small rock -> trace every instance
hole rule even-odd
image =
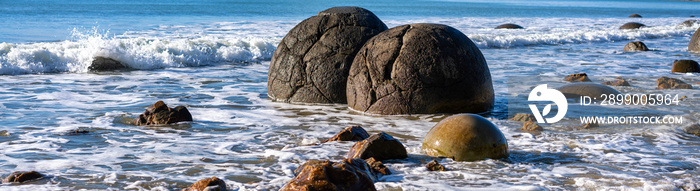
[[[583,129],[587,129],[599,127],[599,124],[597,123],[585,123],[587,124],[582,124],[581,128]]]
[[[382,132],[373,135],[366,139],[362,141],[355,143],[349,152],[346,158],[354,158],[367,159],[373,156],[376,160],[399,159],[408,158],[407,152],[403,144],[388,134]]]
[[[615,81],[608,81],[601,83],[602,85],[615,86],[631,86],[629,82],[629,81],[626,80],[620,77],[617,77]]]
[[[639,23],[634,22],[631,22],[627,23],[621,26],[619,29],[638,29],[644,27],[646,27],[646,25]]]
[[[10,136],[10,133],[8,131],[4,130],[3,130],[1,131],[0,132],[0,136]]]
[[[82,135],[90,133],[90,131],[85,129],[84,129],[81,128],[77,129],[70,131],[64,134],[69,136],[74,135]]]
[[[674,78],[662,77],[658,79],[657,80],[657,88],[655,89],[692,89],[692,85],[688,84],[685,82],[681,80]]]
[[[496,159],[504,158],[509,156],[508,145],[506,139],[500,130],[492,123],[488,120],[478,115],[472,114],[457,114],[444,119],[434,126],[426,135],[422,144],[422,149],[428,156],[452,158],[457,161],[472,161],[483,160],[487,158]]]
[[[517,113],[514,117],[509,120],[516,121],[524,121],[522,122],[529,121],[536,121],[536,119],[534,115],[526,113]]]
[[[690,60],[676,60],[673,62],[672,71],[670,72],[685,73],[700,73],[700,66],[696,61]]]
[[[88,68],[88,70],[92,72],[107,71],[117,70],[127,68],[120,62],[111,58],[110,58],[98,56],[93,59],[92,63]]]
[[[577,74],[573,74],[566,76],[564,80],[570,82],[591,82],[591,81],[588,77],[586,73],[575,73]]]
[[[700,137],[700,124],[693,124],[689,126],[688,126],[683,129],[686,133],[694,135]]]
[[[310,190],[354,190],[363,191],[368,190],[372,191],[376,190],[373,183],[376,181],[376,177],[372,173],[370,168],[364,160],[358,159],[344,159],[343,161],[336,163],[331,162],[327,160],[323,161],[315,160],[310,160],[303,164],[298,168],[295,171],[296,176],[280,190],[285,191]]]
[[[525,28],[521,26],[516,24],[510,23],[506,23],[508,24],[503,24],[496,27],[494,28],[497,29],[521,29]]]
[[[643,42],[639,41],[634,41],[636,42],[631,42],[627,43],[623,49],[623,51],[647,51],[649,50],[647,46]]]
[[[369,158],[364,160],[367,162],[367,163],[371,168],[375,174],[390,175],[391,173],[391,172],[388,167],[387,167],[380,161],[379,161],[372,157]]]
[[[18,171],[14,171],[16,172],[13,172],[1,182],[6,183],[20,183],[33,180],[39,179],[45,176],[35,171],[24,172]]]
[[[426,164],[426,168],[430,171],[447,171],[447,169],[442,165],[437,162],[439,161],[433,160]]]
[[[633,18],[641,18],[642,16],[638,14],[631,14],[633,15],[629,15],[628,17]]]
[[[528,131],[542,131],[544,130],[541,126],[534,122],[530,121],[526,121],[521,129],[521,130]]]
[[[139,115],[137,119],[132,122],[135,125],[151,125],[168,124],[180,122],[185,121],[192,121],[192,117],[190,113],[185,106],[178,106],[174,108],[170,108],[162,101],[158,101],[153,105],[146,109],[144,113]]]
[[[350,126],[340,132],[334,136],[330,138],[323,141],[322,142],[322,143],[334,141],[360,141],[365,139],[369,137],[369,134],[360,126]]]
[[[579,100],[583,96],[587,96],[593,99],[601,99],[603,95],[618,94],[622,94],[620,92],[608,86],[600,84],[592,83],[584,82],[586,83],[578,83],[568,84],[556,89],[561,92],[566,98]]]
[[[193,184],[189,187],[185,189],[182,190],[185,191],[226,191],[227,187],[224,181],[216,177],[210,177],[212,178],[208,178],[200,180]]]

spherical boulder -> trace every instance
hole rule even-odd
[[[367,42],[356,56],[350,71],[347,84],[347,94],[348,104],[351,109],[363,112],[388,115],[397,114],[442,113],[476,113],[485,112],[491,109],[494,103],[494,92],[489,68],[481,52],[469,38],[459,31],[449,26],[437,24],[411,24],[396,27],[383,32],[374,37]]]
[[[315,103],[346,103],[346,83],[349,70],[355,56],[364,43],[372,37],[387,29],[386,25],[370,11],[359,7],[335,7],[323,11],[303,21],[290,30],[277,47],[270,64],[268,79],[268,96],[276,101]]]
[[[521,26],[516,24],[510,23],[506,23],[508,24],[503,24],[496,27],[494,28],[497,29],[523,29],[525,28]]]
[[[621,26],[619,29],[638,29],[644,27],[646,27],[646,25],[640,23],[634,22],[631,22],[627,23]]]
[[[620,92],[608,86],[600,84],[592,83],[575,83],[571,84],[565,85],[556,89],[561,92],[567,98],[579,99],[582,96],[587,96],[593,99],[602,99],[601,95],[606,95],[615,94],[613,95],[621,94]]]
[[[696,61],[690,60],[675,60],[672,67],[672,71],[670,72],[685,73],[700,73],[700,66]]]
[[[457,161],[471,161],[482,160],[487,158],[496,159],[507,157],[509,156],[508,145],[507,141],[501,131],[492,123],[488,120],[478,115],[472,114],[459,114],[444,119],[437,124],[428,132],[423,141],[422,145],[422,149],[426,154],[431,156],[452,158]]]
[[[634,41],[636,42],[631,42],[627,43],[623,49],[623,51],[647,51],[649,50],[647,46],[643,42],[639,41]]]

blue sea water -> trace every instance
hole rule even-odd
[[[688,40],[700,25],[684,26],[678,24],[700,14],[700,2],[680,1],[603,0],[589,1],[520,0],[378,1],[292,1],[274,0],[252,1],[190,1],[180,0],[132,1],[88,0],[58,1],[18,0],[0,2],[0,177],[17,170],[37,170],[49,176],[43,180],[21,184],[0,184],[0,190],[179,190],[200,179],[215,176],[225,180],[230,190],[277,190],[292,178],[294,169],[309,159],[341,160],[353,143],[347,142],[316,144],[350,125],[361,125],[371,133],[386,132],[396,137],[407,147],[410,158],[386,162],[394,174],[382,177],[375,185],[380,190],[687,190],[699,189],[700,138],[683,132],[684,127],[698,122],[700,101],[698,90],[656,90],[655,80],[663,75],[678,78],[696,86],[700,80],[697,74],[674,74],[669,71],[674,59],[700,60],[698,55],[687,51]],[[481,50],[489,65],[496,93],[496,114],[487,116],[507,137],[511,153],[509,159],[468,162],[439,159],[451,172],[429,172],[421,165],[429,159],[420,149],[422,138],[444,115],[371,116],[351,111],[344,105],[298,105],[274,102],[267,98],[267,72],[272,55],[283,36],[300,21],[333,6],[359,6],[371,10],[390,27],[411,23],[437,23],[449,25],[465,33]],[[506,100],[512,93],[507,84],[519,76],[559,78],[584,71],[597,83],[621,76],[631,79],[632,87],[614,87],[624,93],[673,93],[687,97],[680,106],[635,108],[624,112],[630,115],[677,115],[685,117],[687,123],[667,125],[620,125],[580,130],[574,118],[554,125],[545,126],[546,131],[533,134],[519,130],[522,124],[507,120],[501,114],[518,104],[527,109],[526,103]],[[159,99],[171,106],[186,105],[193,115],[194,122],[167,126],[136,127],[127,123]],[[91,74],[87,69],[96,55],[120,60],[134,70]],[[622,48],[629,41],[643,41],[654,51],[625,53]],[[650,27],[637,30],[618,30],[626,22],[640,22]],[[505,23],[516,23],[526,28],[522,30],[496,30],[492,28]],[[606,112],[583,110],[582,115],[594,115]],[[88,130],[87,134],[69,134],[76,129]],[[627,18],[636,13],[644,18]]]

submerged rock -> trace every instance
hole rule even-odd
[[[524,121],[522,122],[529,121],[536,121],[536,119],[534,115],[526,113],[517,113],[514,117],[509,120],[516,121]]]
[[[389,135],[383,132],[372,135],[372,136],[362,141],[355,143],[347,155],[347,158],[354,158],[367,159],[371,157],[375,158],[376,160],[399,159],[408,158],[407,152],[404,146],[401,142]]]
[[[616,80],[612,81],[608,81],[601,83],[602,85],[615,86],[631,86],[629,82],[621,77],[617,77]]]
[[[700,137],[700,124],[693,124],[689,126],[688,126],[683,129],[686,133],[694,135]]]
[[[685,73],[700,73],[700,66],[696,61],[690,60],[676,60],[673,62],[672,71],[670,72]]]
[[[368,190],[372,191],[377,189],[373,186],[376,178],[372,173],[370,168],[364,160],[360,159],[344,159],[343,161],[336,163],[331,162],[327,160],[323,161],[315,160],[310,160],[303,164],[298,168],[295,171],[296,176],[280,190],[285,191],[310,190],[327,190],[350,191],[364,191]]]
[[[525,28],[521,26],[516,24],[510,23],[506,23],[508,24],[503,24],[496,27],[494,28],[497,29],[521,29]]]
[[[641,18],[642,16],[638,14],[631,14],[633,15],[629,15],[628,17],[633,18]]]
[[[640,23],[634,22],[631,22],[627,23],[621,26],[619,29],[638,29],[644,27],[646,27],[646,25]]]
[[[180,122],[185,121],[192,121],[192,117],[190,113],[185,106],[178,106],[174,108],[170,108],[162,101],[158,101],[153,105],[147,108],[145,112],[139,115],[137,119],[132,122],[135,125],[151,125],[168,124]]]
[[[657,88],[655,89],[692,89],[692,85],[688,84],[685,82],[681,80],[674,78],[662,77],[658,79],[657,80]]]
[[[643,42],[639,41],[633,41],[635,42],[631,42],[627,43],[623,49],[623,51],[647,51],[649,50],[647,46]]]
[[[330,138],[323,141],[322,142],[322,143],[334,141],[360,141],[365,139],[369,137],[369,134],[360,126],[350,126],[340,132],[333,137]]]
[[[573,74],[566,76],[564,80],[570,82],[591,82],[591,81],[588,77],[586,73],[575,73],[577,74]]]
[[[694,20],[687,20],[679,24],[678,26],[683,27],[691,27],[699,22],[700,21],[696,20],[692,19]]]
[[[437,124],[428,132],[423,141],[422,145],[422,149],[428,156],[452,158],[458,161],[473,161],[482,160],[488,158],[495,159],[504,158],[509,156],[508,145],[506,139],[499,129],[492,123],[488,120],[478,115],[470,114],[459,114],[444,119]]]
[[[521,130],[528,131],[542,131],[544,130],[541,126],[536,123],[532,121],[526,121],[523,125],[521,129]]]
[[[597,123],[586,123],[581,125],[581,129],[589,129],[599,127],[599,124]]]
[[[370,11],[359,7],[334,7],[320,12],[316,15],[301,22],[288,32],[276,49],[271,60],[268,77],[268,96],[274,100],[288,102],[323,103],[346,103],[346,84],[350,67],[356,54],[367,40],[387,29],[386,25]]]
[[[447,171],[447,169],[442,165],[435,160],[432,160],[426,164],[426,168],[430,171]]]
[[[593,99],[602,99],[602,95],[616,94],[621,94],[620,92],[608,86],[600,84],[592,83],[586,82],[588,83],[578,83],[568,84],[556,89],[559,91],[567,98],[580,99],[581,96],[587,96]]]
[[[377,176],[380,174],[384,175],[388,175],[392,174],[389,168],[384,165],[381,161],[379,161],[372,157],[365,159],[366,163],[370,166],[372,170]]]
[[[182,190],[185,191],[227,191],[227,187],[224,181],[216,177],[210,177],[212,178],[208,178],[200,180],[193,184],[189,187],[185,189]]]
[[[120,62],[111,58],[103,57],[99,56],[94,58],[91,64],[88,68],[88,71],[95,72],[106,71],[110,71],[122,69],[123,69],[127,68]]]
[[[39,173],[40,172],[32,171],[26,172],[20,171],[16,171],[14,172],[13,172],[2,181],[2,183],[20,183],[28,181],[36,180],[41,178],[45,176]]]
[[[398,26],[383,32],[374,37],[367,42],[356,56],[350,71],[347,86],[347,95],[349,107],[355,110],[368,113],[389,115],[400,114],[454,113],[479,113],[489,111],[494,105],[494,94],[490,72],[487,63],[478,47],[465,35],[456,29],[445,25],[424,23]]]

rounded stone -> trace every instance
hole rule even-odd
[[[437,24],[409,24],[395,27],[379,34],[368,41],[356,56],[350,71],[347,84],[347,97],[349,107],[355,110],[368,113],[390,115],[397,114],[442,113],[479,113],[489,111],[494,105],[494,92],[490,73],[487,63],[478,47],[465,35],[459,31],[449,26]]]
[[[698,28],[694,33],[692,36],[688,46],[688,50],[691,51],[696,52],[700,52],[700,28]]]
[[[422,145],[422,149],[428,156],[452,158],[457,161],[472,161],[481,160],[489,158],[494,159],[504,158],[509,156],[508,145],[507,141],[501,131],[492,123],[488,120],[478,115],[472,114],[459,114],[444,119],[437,124],[428,132],[423,141]]]
[[[647,51],[649,50],[647,46],[643,42],[639,41],[634,41],[636,42],[631,42],[627,43],[623,49],[623,51]]]
[[[674,61],[671,72],[684,73],[700,73],[700,67],[698,63],[698,62],[691,60],[677,60],[675,61]]]
[[[633,18],[642,18],[642,16],[638,14],[631,14],[633,15],[629,15],[628,17]]]
[[[387,29],[386,25],[370,11],[359,7],[335,7],[323,11],[297,24],[282,40],[278,46],[271,60],[268,77],[268,96],[276,101],[303,103],[346,103],[346,83],[349,70],[355,56],[364,43],[372,37]]]
[[[496,27],[494,28],[497,29],[523,29],[525,28],[521,26],[516,24],[510,23],[506,23],[508,24],[503,24]]]
[[[644,27],[646,27],[646,25],[640,23],[634,22],[631,22],[627,23],[621,26],[619,29],[638,29]]]
[[[557,88],[558,92],[559,91],[567,98],[579,99],[582,96],[587,96],[593,99],[601,99],[601,95],[607,95],[612,94],[616,95],[621,93],[613,88],[605,85],[593,83],[573,83]]]

